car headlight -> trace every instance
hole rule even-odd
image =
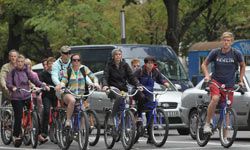
[[[161,107],[163,107],[165,109],[169,108],[171,106],[167,103],[161,103]]]

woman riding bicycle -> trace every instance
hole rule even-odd
[[[17,65],[8,75],[6,80],[7,84],[7,86],[11,94],[11,102],[14,112],[14,124],[13,139],[14,143],[19,142],[21,142],[22,138],[21,137],[21,128],[22,114],[23,108],[25,105],[29,106],[28,102],[29,103],[31,99],[31,97],[30,93],[20,91],[17,89],[23,89],[30,90],[30,85],[29,81],[30,81],[38,87],[43,87],[47,89],[45,90],[49,90],[49,87],[48,87],[37,78],[34,77],[31,73],[31,72],[24,63],[25,63],[25,58],[22,54],[17,57]],[[44,139],[40,134],[38,137],[40,142],[43,143],[47,141],[48,140]]]
[[[136,70],[134,74],[138,79],[142,85],[152,92],[153,92],[154,84],[154,82],[156,82],[165,86],[166,87],[170,86],[166,79],[165,81],[160,71],[155,66],[156,61],[154,57],[150,56],[149,56],[144,59],[144,66],[141,68]],[[145,90],[144,90],[141,92],[139,91],[135,98],[137,101],[137,111],[138,116],[137,120],[140,126],[141,124],[142,126],[142,112],[144,107],[146,103],[148,103],[153,100],[153,95]],[[152,143],[150,137],[147,142],[148,143]],[[149,115],[147,111],[147,116]]]
[[[65,71],[61,81],[61,87],[66,87],[72,91],[74,93],[80,95],[80,94],[84,94],[86,91],[86,83],[87,85],[91,85],[91,84],[98,88],[100,87],[98,83],[98,79],[95,76],[87,66],[81,65],[80,60],[80,55],[78,54],[73,54],[71,57],[71,63],[72,67],[68,69],[70,69],[71,73],[68,75],[69,71]],[[63,93],[62,99],[65,104],[67,104],[67,108],[66,112],[67,118],[65,126],[68,127],[70,127],[71,123],[71,117],[74,110],[75,103],[76,101],[73,95],[69,94],[70,93],[65,93],[64,95]],[[83,70],[83,71],[80,70],[84,69]]]
[[[245,73],[245,64],[243,56],[239,51],[231,47],[232,42],[233,44],[234,37],[232,33],[230,32],[224,32],[221,38],[223,46],[222,48],[218,48],[211,51],[205,60],[202,64],[202,69],[205,76],[205,81],[209,81],[211,78],[213,83],[214,81],[219,87],[223,84],[225,84],[227,90],[228,89],[233,89],[235,82],[235,74],[238,69],[237,66],[239,62],[240,66],[240,74],[239,85],[242,86],[244,85],[243,81],[243,77]],[[210,89],[211,99],[210,103],[208,107],[207,114],[206,123],[204,127],[204,133],[208,133],[210,134],[212,133],[210,125],[210,121],[215,112],[216,106],[220,99],[225,101],[225,92],[221,91],[218,87],[213,84],[209,84]],[[210,62],[214,62],[214,71],[211,77],[209,76],[208,67],[208,66]],[[233,99],[233,92],[229,92],[229,98],[231,102],[231,106],[232,105]]]
[[[139,82],[134,76],[131,69],[128,64],[122,58],[122,51],[119,49],[114,49],[112,52],[112,58],[107,64],[104,71],[103,89],[105,92],[108,88],[108,86],[113,86],[119,89],[119,90],[127,92],[128,91],[127,82],[127,81],[132,85],[138,87],[140,86]],[[115,99],[114,106],[113,104],[112,116],[115,116],[118,111],[119,111],[119,107],[122,101],[122,97],[115,94],[111,94],[111,92],[108,96],[112,99]]]

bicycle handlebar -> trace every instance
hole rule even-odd
[[[86,97],[90,96],[92,93],[93,95],[93,92],[97,89],[93,88],[92,90],[90,90],[89,94],[79,94],[81,95],[76,94],[71,91],[69,91],[71,90],[65,87],[63,88],[62,89],[63,92],[68,92],[76,98],[80,99]]]
[[[225,92],[229,92],[228,93],[233,92],[240,91],[238,90],[242,87],[241,86],[237,84],[237,88],[233,90],[227,89],[226,88],[225,84],[223,84],[220,86],[215,82],[214,82],[210,80],[211,81],[206,82],[208,83],[206,87],[208,87],[208,84],[213,84],[214,85],[219,89]],[[209,92],[209,89],[206,88],[205,90]]]
[[[167,88],[162,92],[154,92],[156,91],[153,92],[148,89],[144,86],[143,85],[143,89],[144,89],[148,92],[153,95],[155,94],[156,96],[156,94],[160,95],[165,94],[168,90],[168,88]]]
[[[120,96],[124,97],[129,96],[127,97],[131,97],[135,96],[138,91],[138,89],[136,89],[136,91],[134,93],[130,94],[127,92],[121,91],[117,88],[115,87],[111,87],[105,91],[107,91],[107,92],[111,91]],[[116,90],[120,91],[120,92],[119,94]]]
[[[21,88],[17,88],[18,91],[22,91],[30,93],[38,92],[39,93],[43,90],[45,89],[41,88],[32,88],[29,90]]]

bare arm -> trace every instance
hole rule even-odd
[[[208,71],[208,67],[209,63],[207,59],[207,57],[202,64],[201,67],[201,68],[205,77],[205,81],[209,81],[210,79],[209,72]]]
[[[240,64],[240,81],[239,83],[242,87],[243,85],[243,77],[245,73],[245,66],[246,66],[244,61],[243,60]]]

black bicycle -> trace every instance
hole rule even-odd
[[[211,135],[214,134],[215,131],[219,130],[219,134],[221,145],[226,148],[229,148],[233,143],[235,139],[237,134],[238,126],[236,119],[236,114],[234,110],[231,106],[231,102],[228,97],[229,93],[232,92],[240,90],[240,86],[237,86],[235,90],[230,90],[225,88],[225,85],[218,86],[215,82],[209,82],[209,84],[213,84],[226,93],[226,99],[218,104],[216,111],[214,115],[210,124],[212,129],[212,134],[206,133],[203,132],[206,121],[207,113],[209,102],[204,102],[204,101],[200,104],[197,105],[198,112],[196,125],[197,129],[196,139],[199,146],[203,147],[207,144],[210,139]]]

